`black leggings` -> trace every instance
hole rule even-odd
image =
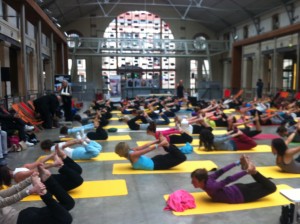
[[[147,119],[143,116],[137,116],[133,118],[127,122],[128,125],[131,130],[138,130],[140,129],[140,125],[135,123],[137,122],[135,121],[141,120],[143,124],[144,123],[148,123]]]
[[[108,137],[108,135],[106,131],[100,126],[96,129],[96,132],[89,132],[87,133],[87,137],[91,140],[106,140]]]
[[[41,208],[33,207],[29,207],[25,209],[20,212],[18,217],[17,224],[31,224],[35,223],[52,224],[67,224],[72,223],[72,217],[68,211],[74,207],[75,203],[73,199],[61,186],[51,175],[44,183],[48,191],[45,195],[41,196],[41,198],[46,205],[46,206]],[[56,197],[57,201],[54,199],[50,193],[50,191],[54,193],[52,194]]]
[[[187,133],[183,132],[183,133],[179,135],[175,134],[173,135],[169,135],[170,140],[170,144],[184,144],[188,142],[191,143],[193,140],[192,136],[188,135]]]
[[[261,133],[263,131],[256,130],[252,130],[248,127],[240,130],[245,134],[245,135],[249,137],[253,137]]]
[[[79,186],[83,183],[83,178],[81,177],[82,169],[79,165],[70,158],[68,157],[67,157],[63,160],[64,164],[59,170],[58,169],[59,174],[53,174],[52,176],[61,186],[64,190],[68,191],[78,187]],[[54,193],[50,191],[52,190],[49,191],[52,193]]]
[[[152,159],[154,163],[154,170],[163,170],[171,168],[178,165],[186,160],[186,156],[175,146],[173,145],[168,146],[170,147],[164,147],[165,151],[169,153],[162,155],[157,155],[152,158]]]
[[[244,202],[250,202],[255,201],[272,193],[276,191],[276,185],[271,181],[258,172],[256,174],[252,175],[253,179],[257,182],[247,184],[237,183],[236,186],[238,187],[242,194],[244,198]]]

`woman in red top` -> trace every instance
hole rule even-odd
[[[156,124],[153,122],[151,122],[148,127],[147,130],[147,134],[150,135],[154,136],[157,140],[159,138],[160,132],[163,136],[167,137],[166,138],[170,143],[171,144],[184,144],[188,142],[191,143],[193,140],[192,136],[186,133],[181,130],[178,130],[174,128],[166,129],[168,130],[158,131],[156,129]]]

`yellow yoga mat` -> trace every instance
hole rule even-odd
[[[117,117],[113,117],[108,120],[114,121],[118,121],[120,119]],[[170,118],[170,120],[169,118],[170,122],[174,122],[174,118]]]
[[[226,109],[222,111],[226,114],[228,114],[232,113],[236,111],[235,109]]]
[[[277,185],[277,191],[274,193],[258,200],[254,202],[245,203],[237,204],[232,204],[213,202],[205,192],[191,193],[195,200],[196,204],[196,208],[192,209],[185,210],[184,212],[173,212],[174,215],[178,216],[195,215],[215,213],[226,212],[230,212],[234,211],[245,210],[261,208],[277,206],[283,205],[290,204],[290,201],[280,194],[280,190],[287,189],[291,189],[291,187],[283,184],[284,185]],[[167,200],[170,195],[164,195],[164,199]]]
[[[267,145],[259,145],[249,150],[244,150],[230,151],[226,150],[222,151],[223,150],[209,151],[204,151],[204,149],[202,146],[199,150],[199,147],[194,147],[194,152],[197,154],[224,154],[241,153],[258,153],[267,152],[271,152],[271,146]]]
[[[212,133],[215,135],[223,135],[227,133],[227,130],[223,129],[225,130],[216,130],[214,129]],[[192,136],[199,136],[199,134],[192,134]]]
[[[115,128],[120,129],[124,129],[129,128],[127,124],[123,124],[125,125],[108,125],[102,128],[104,129]],[[167,125],[160,125],[158,126],[167,127],[175,127],[175,123],[171,123]]]
[[[191,145],[196,146],[198,147],[199,145],[199,139],[193,139],[192,143],[190,143]],[[152,142],[150,141],[137,141],[137,145],[140,146],[141,146],[147,143]],[[186,145],[184,144],[174,144],[179,147]]]
[[[217,166],[214,162],[207,160],[203,160],[205,161],[188,161],[184,162],[177,166],[167,170],[135,170],[133,169],[131,164],[129,163],[121,163],[113,164],[113,174],[150,174],[171,173],[189,173],[199,168],[207,168],[205,169],[210,170],[213,168],[217,168]]]
[[[97,157],[87,160],[74,160],[77,162],[88,162],[105,161],[113,161],[126,160],[125,158],[121,157],[115,153],[113,152],[101,152]],[[46,156],[42,156],[37,159],[40,160],[42,158]],[[49,162],[49,163],[54,161],[51,160],[47,161]]]
[[[300,178],[300,174],[287,173],[282,171],[279,167],[275,166],[269,166],[265,167],[256,167],[257,170],[262,174],[267,177],[270,177],[276,179],[293,178]]]
[[[96,140],[97,142],[108,141],[118,141],[131,140],[131,137],[128,135],[113,135],[115,136],[109,135],[107,140]],[[67,141],[72,140],[75,138],[60,138],[61,141]]]
[[[85,181],[82,185],[75,189],[69,192],[69,193],[72,197],[77,199],[80,198],[96,198],[100,197],[117,196],[123,196],[128,194],[127,186],[125,180],[120,179],[118,180],[111,180],[89,181]],[[31,195],[21,200],[24,201],[34,201],[41,200],[39,196],[35,195]]]

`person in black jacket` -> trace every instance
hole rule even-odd
[[[49,95],[45,95],[34,100],[33,103],[35,107],[35,111],[39,114],[40,114],[41,120],[43,120],[43,126],[45,129],[49,129],[53,128],[53,118],[57,109],[59,106],[59,101],[60,97],[55,95],[56,94],[51,94]]]

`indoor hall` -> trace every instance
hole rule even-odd
[[[299,99],[299,27],[300,0],[241,1],[227,0],[223,1],[211,0],[184,1],[180,0],[124,0],[86,1],[28,0],[24,1],[2,0],[0,10],[2,14],[0,21],[0,50],[1,72],[0,99],[2,107],[9,110],[20,102],[27,102],[52,93],[58,93],[63,81],[68,79],[75,103],[84,103],[80,114],[88,107],[91,101],[105,98],[117,101],[138,96],[176,96],[176,85],[182,81],[185,91],[183,96],[191,101],[219,99],[233,95],[243,89],[242,98],[250,102],[257,94],[257,82],[260,78],[263,84],[261,91],[262,96],[274,96],[280,92],[290,99]],[[88,184],[80,198],[75,198],[76,206],[70,211],[75,223],[238,223],[243,217],[243,223],[278,223],[282,205],[291,203],[278,193],[278,202],[263,200],[260,204],[235,206],[229,204],[211,206],[211,210],[204,206],[194,214],[177,216],[168,211],[163,211],[165,204],[164,196],[182,188],[192,193],[203,192],[192,187],[190,175],[192,166],[187,166],[188,172],[150,174],[113,174],[114,164],[124,163],[112,153],[118,141],[123,139],[131,146],[137,146],[139,142],[154,139],[140,131],[129,131],[120,133],[109,133],[110,140],[101,142],[103,155],[109,155],[107,160],[79,162],[83,169],[83,178]],[[241,153],[198,153],[187,154],[187,162],[193,165],[199,161],[199,168],[203,161],[215,164],[219,168],[239,159]],[[14,168],[28,162],[34,161],[43,154],[38,145],[18,153],[9,153],[7,160],[9,167]],[[275,157],[268,146],[262,152],[245,153],[251,157],[257,167],[275,167]],[[269,176],[276,185],[286,184],[293,188],[299,188],[298,177],[280,178]],[[39,140],[47,139],[58,140],[59,135],[58,129],[47,129],[36,133]],[[29,206],[42,206],[41,202],[31,202],[14,203],[15,208],[25,208]],[[262,133],[275,134],[276,128],[272,126],[265,126]],[[118,129],[122,129],[114,113],[110,123]],[[256,140],[258,144],[270,146],[271,139]],[[244,183],[251,182],[251,178],[247,176],[240,180]],[[190,111],[183,110],[178,114],[190,116]],[[194,136],[194,141],[198,142],[198,136]],[[159,153],[163,153],[163,149],[158,149]],[[156,151],[148,154],[155,155]]]

